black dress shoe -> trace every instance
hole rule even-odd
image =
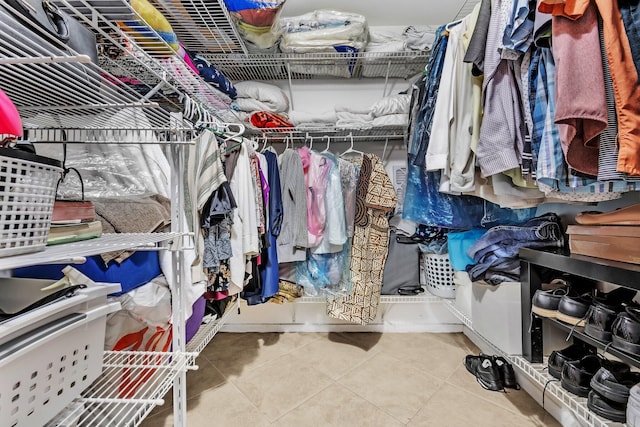
[[[585,326],[589,309],[592,305],[593,299],[591,293],[586,293],[578,296],[572,295],[564,295],[560,300],[557,311],[556,318],[561,321],[579,327]]]
[[[621,287],[607,293],[597,293],[593,298],[593,303],[590,309],[585,328],[585,333],[590,336],[601,341],[608,342],[612,341],[612,325],[619,313],[625,310],[625,307],[630,304],[632,300],[636,295],[636,291]]]
[[[587,397],[591,387],[591,380],[602,366],[609,370],[622,373],[629,372],[629,366],[622,362],[606,360],[596,355],[588,355],[577,361],[566,362],[563,366],[561,381],[561,386],[568,391],[581,397]]]
[[[541,317],[552,318],[556,318],[559,303],[562,297],[568,294],[568,288],[559,288],[545,291],[541,289],[536,290],[532,299],[532,312]]]
[[[632,307],[626,307],[624,312],[618,314],[612,325],[612,335],[613,347],[634,355],[640,355],[640,308],[634,306]]]
[[[626,406],[627,405],[609,401],[604,398],[593,390],[588,393],[587,407],[596,414],[609,420],[621,423],[626,422]]]
[[[500,370],[491,356],[480,354],[479,356],[469,355],[465,356],[465,366],[468,371],[475,376],[479,384],[485,389],[495,391],[504,391],[504,385],[501,378]]]
[[[492,356],[494,362],[498,368],[500,372],[500,377],[505,388],[509,388],[519,390],[520,386],[518,385],[514,370],[512,364],[505,359],[501,356]]]
[[[577,361],[590,354],[595,354],[595,350],[586,346],[581,342],[578,341],[570,346],[560,350],[556,350],[552,352],[548,360],[548,371],[550,375],[557,379],[561,379],[563,364],[569,361]]]
[[[602,366],[590,381],[590,385],[592,389],[608,401],[610,401],[621,404],[626,404],[629,398],[630,390],[634,385],[640,383],[640,372],[632,372],[627,369],[622,372],[608,369]]]

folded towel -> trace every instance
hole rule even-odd
[[[290,111],[289,116],[290,122],[296,126],[306,125],[308,126],[312,126],[315,124],[322,125],[331,124],[335,124],[337,119],[335,111],[327,111],[319,113],[315,113],[299,111]]]
[[[336,112],[337,118],[336,127],[346,129],[370,129],[373,125],[373,116],[369,113],[364,114],[360,114],[343,111],[341,112]]]

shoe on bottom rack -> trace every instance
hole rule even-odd
[[[495,391],[504,391],[504,385],[501,378],[500,370],[491,356],[480,354],[479,356],[469,355],[465,356],[465,366],[468,372],[475,376],[479,384],[485,389]]]
[[[610,371],[621,375],[630,371],[630,366],[622,362],[605,359],[597,355],[588,355],[579,360],[567,362],[563,365],[561,381],[561,386],[566,390],[581,397],[587,397],[591,388],[591,380],[602,367]]]
[[[588,393],[587,406],[589,410],[600,416],[612,421],[623,423],[627,421],[626,411],[627,409],[625,404],[609,401],[593,390]]]
[[[640,382],[640,372],[631,372],[628,368],[624,368],[620,371],[610,370],[605,367],[601,367],[591,379],[590,384],[592,390],[596,392],[608,401],[621,404],[626,404],[629,398],[631,388]]]
[[[561,350],[554,350],[550,355],[548,361],[548,371],[551,376],[557,379],[561,379],[563,365],[568,361],[577,361],[589,354],[595,354],[595,350],[585,345],[580,341],[576,341],[575,343]]]

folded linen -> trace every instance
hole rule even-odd
[[[298,127],[304,125],[308,127],[315,125],[320,125],[335,124],[337,120],[336,111],[331,111],[319,112],[321,113],[298,111],[293,110],[289,112],[289,119],[291,123]]]
[[[373,127],[373,116],[369,113],[365,114],[361,114],[353,113],[345,111],[336,111],[337,118],[336,127],[346,129],[369,129]]]

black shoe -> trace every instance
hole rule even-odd
[[[597,293],[593,298],[593,303],[589,313],[585,328],[585,333],[590,336],[601,341],[606,342],[612,341],[612,325],[618,314],[625,310],[625,307],[630,304],[637,291],[625,288],[618,288],[613,291],[606,293]]]
[[[626,405],[610,401],[607,400],[593,390],[588,393],[587,407],[596,414],[609,420],[621,423],[626,422],[626,414],[627,410]]]
[[[578,296],[570,295],[564,295],[560,300],[556,317],[558,320],[571,325],[580,327],[585,326],[590,306],[591,307],[593,299],[591,294],[586,293]]]
[[[602,359],[596,355],[588,355],[577,361],[568,361],[563,364],[561,379],[561,387],[578,396],[587,397],[590,390],[590,380],[601,367]]]
[[[514,370],[512,364],[505,359],[504,357],[500,356],[492,356],[493,361],[498,368],[500,373],[500,377],[502,381],[504,387],[507,388],[519,390],[520,386],[518,385]]]
[[[561,379],[563,364],[569,361],[577,361],[590,354],[595,354],[596,351],[580,342],[576,342],[570,346],[560,350],[556,350],[552,352],[548,360],[548,371],[550,375],[557,379]]]
[[[545,291],[540,289],[536,290],[532,299],[532,312],[541,317],[552,318],[556,318],[559,304],[562,297],[568,294],[568,288],[559,288]]]
[[[504,391],[504,385],[501,376],[501,371],[498,366],[494,361],[492,356],[481,354],[479,356],[469,355],[465,356],[465,366],[468,371],[475,376],[479,384],[485,389],[495,391]]]
[[[629,398],[631,388],[636,384],[640,383],[640,372],[630,372],[627,365],[627,369],[622,372],[616,371],[612,371],[602,366],[590,381],[590,385],[592,389],[608,401],[622,404],[626,404]]]
[[[612,335],[613,347],[628,353],[635,355],[640,355],[640,308],[636,307],[626,307],[624,312],[618,314],[612,325]]]
[[[596,355],[588,355],[577,361],[566,362],[563,366],[561,381],[561,386],[570,392],[582,397],[587,397],[591,388],[591,380],[599,370],[603,367],[611,371],[623,373],[629,372],[629,365],[622,362],[606,360]]]

